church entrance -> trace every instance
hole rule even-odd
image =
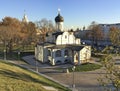
[[[79,51],[74,51],[74,63],[76,66],[79,62]]]

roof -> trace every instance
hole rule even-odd
[[[56,32],[51,35],[55,35],[55,37],[56,39],[58,35],[62,35],[64,33],[62,32]]]
[[[47,48],[54,49],[58,49],[67,48],[72,50],[79,51],[85,47],[84,45],[79,45],[73,44],[75,45],[55,45]]]
[[[44,46],[55,45],[55,43],[49,42],[44,42],[36,44],[39,45]]]
[[[55,32],[51,35],[59,35],[63,34],[63,32]]]

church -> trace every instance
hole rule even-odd
[[[74,32],[75,31],[64,31],[63,27],[64,19],[60,14],[60,11],[58,11],[58,15],[55,18],[56,27],[56,31],[52,32],[48,32],[46,35],[46,41],[43,43],[38,43],[35,48],[35,56],[36,60],[37,60],[43,63],[48,63],[48,62],[52,65],[62,64],[67,63],[69,63],[77,65],[84,63],[89,62],[89,61],[91,57],[91,47],[86,45],[82,45],[80,39],[75,37]]]

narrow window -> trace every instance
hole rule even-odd
[[[56,57],[61,57],[61,51],[59,50],[57,50],[55,54]]]
[[[68,50],[65,50],[64,52],[64,56],[69,56]]]
[[[65,35],[65,40],[67,37],[67,35]]]
[[[51,56],[51,52],[52,51],[48,50],[48,56]]]

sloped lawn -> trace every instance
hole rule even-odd
[[[52,81],[37,74],[33,72],[29,71],[25,69],[15,65],[11,63],[5,62],[0,60],[0,91],[49,91],[45,89],[41,86],[51,86],[57,89],[59,90],[57,91],[70,91],[69,89],[59,84]]]

